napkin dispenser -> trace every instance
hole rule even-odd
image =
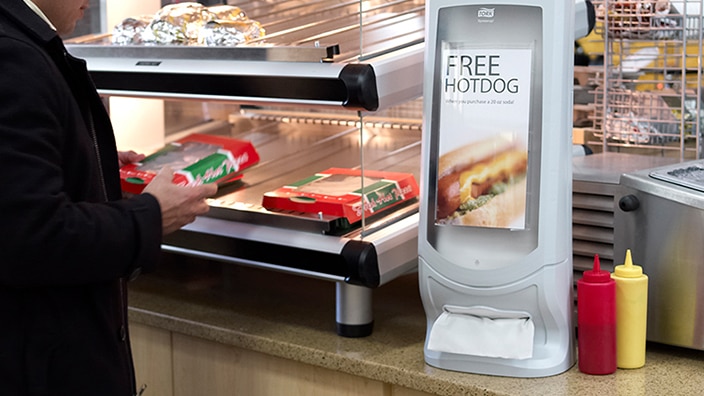
[[[575,9],[584,6],[584,2],[498,0],[487,3],[451,0],[430,0],[426,2],[426,42],[424,84],[424,118],[419,235],[419,279],[421,296],[428,323],[424,353],[426,364],[443,369],[500,376],[539,377],[563,373],[575,363],[571,228],[571,133],[573,69],[573,43],[576,31],[588,31],[575,25]]]

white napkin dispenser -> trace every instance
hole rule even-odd
[[[419,278],[421,295],[427,318],[427,333],[424,353],[427,364],[444,369],[501,376],[534,377],[554,375],[568,370],[575,363],[572,284],[571,186],[573,51],[575,32],[575,3],[550,0],[497,0],[490,3],[450,0],[427,0],[426,5],[426,37],[424,87],[424,118],[419,235]]]

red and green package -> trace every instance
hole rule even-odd
[[[120,169],[121,185],[123,191],[136,194],[141,192],[163,167],[170,166],[174,171],[173,183],[180,185],[196,185],[208,183],[222,183],[240,177],[243,170],[256,164],[259,160],[259,156],[251,142],[224,137],[201,134],[191,134],[183,138],[166,145],[140,162],[125,165]]]
[[[361,221],[363,211],[366,218],[394,207],[417,197],[419,193],[419,188],[412,174],[406,173],[365,170],[363,179],[361,170],[342,168],[330,168],[267,193],[263,197],[262,206],[269,210],[282,210],[309,213],[321,213],[332,216],[346,218],[350,224]]]

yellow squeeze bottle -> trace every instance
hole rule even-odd
[[[632,263],[631,252],[629,248],[626,252],[625,264],[616,266],[612,275],[616,285],[616,337],[617,345],[616,352],[617,368],[630,369],[643,367],[645,363],[647,316],[648,278],[643,272],[641,267]]]

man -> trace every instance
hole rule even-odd
[[[81,60],[77,60],[66,53],[59,35],[71,33],[87,6],[89,0],[1,0],[0,5],[0,395],[22,395],[133,395],[137,393],[127,328],[126,280],[154,268],[159,257],[162,235],[176,230],[209,210],[204,198],[216,193],[216,186],[181,187],[171,184],[172,172],[166,169],[139,195],[126,199],[121,196],[118,168],[121,164],[143,158],[133,152],[117,153],[109,118]]]

